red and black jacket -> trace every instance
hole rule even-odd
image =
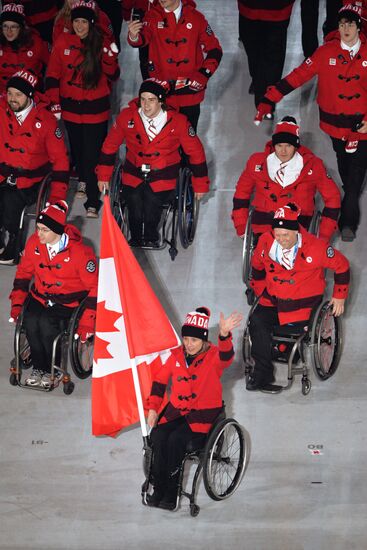
[[[268,307],[273,306],[277,308],[279,321],[281,325],[309,319],[313,307],[321,301],[325,290],[325,269],[332,269],[334,273],[334,282],[333,297],[343,299],[347,297],[350,278],[349,263],[345,256],[324,241],[312,235],[301,228],[302,243],[298,250],[293,268],[289,270],[268,255],[274,242],[274,236],[272,232],[266,232],[260,237],[252,259],[252,278],[251,285],[257,296],[261,295],[260,304]]]
[[[124,185],[136,187],[142,183],[143,179],[141,168],[143,164],[149,164],[151,169],[149,180],[152,190],[156,192],[171,190],[175,188],[178,174],[181,163],[180,147],[188,157],[190,167],[192,171],[192,181],[194,192],[203,193],[209,191],[209,183],[205,152],[200,140],[184,115],[178,113],[172,108],[168,108],[166,124],[154,140],[150,142],[138,110],[138,100],[136,99],[129,103],[128,107],[122,110],[113,124],[104,142],[99,163],[96,169],[98,181],[110,181],[117,153],[122,143],[126,142],[126,154],[122,176]]]
[[[250,199],[253,194],[251,205],[254,209],[252,216],[252,229],[256,235],[271,230],[272,221],[275,210],[291,201],[296,203],[301,209],[300,223],[307,228],[314,213],[316,193],[320,193],[324,203],[320,227],[319,236],[328,241],[336,230],[341,205],[340,192],[336,184],[327,173],[322,160],[314,155],[310,150],[303,146],[296,150],[303,158],[303,168],[298,178],[290,185],[283,187],[269,177],[267,166],[267,158],[274,150],[272,143],[268,142],[264,151],[251,155],[243,172],[238,180],[233,200],[232,219],[238,235],[242,236],[245,231],[250,203]]]
[[[12,306],[22,306],[30,291],[31,296],[47,308],[52,303],[74,308],[84,299],[86,308],[90,310],[96,310],[98,276],[98,272],[95,254],[91,248],[83,244],[81,235],[78,229],[72,225],[66,225],[65,232],[69,238],[66,248],[57,254],[54,258],[50,260],[46,245],[40,243],[38,236],[35,232],[28,240],[17,269],[10,298]],[[33,283],[29,290],[32,279]]]
[[[252,20],[277,22],[289,20],[290,18],[293,6],[295,0],[238,0],[238,7],[240,15]]]
[[[188,367],[182,347],[172,349],[171,354],[167,361],[155,374],[150,395],[147,405],[149,409],[153,409],[158,412],[165,394],[168,381],[172,379],[171,393],[169,402],[163,413],[159,423],[163,424],[184,416],[193,432],[208,433],[210,429],[222,408],[222,385],[220,379],[225,368],[229,367],[233,360],[234,354],[231,334],[228,338],[218,338],[218,347],[210,343],[207,351],[198,354]]]
[[[0,94],[6,90],[6,85],[9,79],[18,71],[22,69],[33,72],[38,78],[40,84],[42,81],[42,72],[44,67],[46,67],[49,59],[49,52],[47,43],[42,40],[37,30],[31,29],[31,40],[28,45],[24,45],[15,50],[10,43],[5,45],[0,45]]]
[[[277,103],[285,96],[314,77],[318,76],[318,89],[317,100],[319,107],[321,129],[332,137],[349,141],[367,140],[367,134],[358,133],[352,130],[355,124],[367,119],[367,47],[365,35],[360,34],[361,44],[359,52],[351,60],[348,51],[341,49],[340,37],[331,40],[317,49],[312,56],[306,59],[302,64],[273,86],[269,87],[264,97],[264,101]]]
[[[144,25],[137,42],[132,42],[128,36],[128,43],[134,47],[149,45],[149,75],[164,81],[171,81],[184,80],[197,81],[204,85],[217,69],[223,54],[221,46],[213,31],[202,13],[196,10],[192,2],[187,0],[183,0],[181,17],[177,23],[173,12],[166,13],[160,5],[154,5],[146,14],[143,21]],[[172,92],[170,103],[176,107],[195,105],[204,100],[205,88],[199,91],[194,91],[188,85]]]
[[[14,113],[9,107],[5,97],[0,98],[0,186],[12,174],[16,179],[18,189],[30,187],[39,182],[51,171],[52,180],[49,200],[53,202],[66,198],[69,176],[69,160],[62,132],[58,127],[55,117],[47,110],[48,104],[41,100],[37,93],[34,99],[34,106],[21,126],[19,124]]]
[[[83,87],[81,71],[75,71],[82,61],[82,55],[83,43],[77,35],[69,33],[64,33],[59,36],[54,45],[51,54],[46,76],[46,92],[52,103],[61,105],[62,117],[65,121],[88,124],[103,122],[109,120],[111,82],[117,79],[120,72],[117,57],[119,52],[111,50],[111,42],[105,38],[101,55],[102,73],[101,77],[96,88],[88,89]]]

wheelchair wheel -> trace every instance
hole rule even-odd
[[[126,239],[128,235],[128,227],[127,214],[126,209],[121,196],[122,186],[122,181],[121,177],[122,169],[122,163],[118,163],[115,167],[111,178],[109,194],[110,200],[111,210],[113,215],[115,219],[122,231]]]
[[[32,365],[31,353],[29,344],[28,342],[23,324],[24,313],[27,306],[29,300],[27,299],[24,304],[21,313],[18,317],[16,324],[14,338],[14,356],[15,354],[14,364],[16,364],[16,358],[19,354],[19,370],[24,370],[29,369]]]
[[[255,247],[255,243],[254,234],[252,230],[252,210],[250,210],[249,213],[246,226],[243,242],[242,267],[242,280],[249,289],[249,284],[251,277],[251,261],[252,257]]]
[[[80,338],[75,338],[75,337],[80,319],[84,310],[83,301],[75,310],[70,320],[68,330],[70,363],[74,373],[80,379],[85,379],[90,376],[92,372],[93,362],[94,340],[94,336],[90,337],[86,342],[81,342]]]
[[[42,211],[46,206],[46,202],[47,204],[49,194],[51,181],[52,177],[50,173],[44,177],[44,178],[41,183],[40,186],[37,199],[35,212],[36,216],[37,217],[41,210]]]
[[[328,302],[324,302],[319,307],[315,315],[311,336],[312,350],[312,358],[314,370],[319,379],[324,381],[331,377],[336,371],[339,364],[342,351],[342,327],[340,318],[334,316]]]
[[[199,202],[195,197],[191,182],[191,171],[186,167],[180,170],[178,185],[178,224],[180,239],[182,247],[186,249],[193,242],[197,226],[199,211]]]
[[[315,211],[312,219],[310,224],[309,231],[312,234],[318,237],[319,236],[319,232],[322,214],[319,210]]]
[[[233,419],[225,419],[213,428],[205,447],[203,459],[203,475],[204,485],[208,496],[214,500],[222,500],[231,496],[239,485],[244,474],[246,463],[246,449],[243,428]]]

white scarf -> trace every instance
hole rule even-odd
[[[267,158],[267,167],[270,178],[280,184],[283,188],[288,186],[295,182],[299,176],[303,168],[304,163],[303,161],[303,157],[296,151],[293,157],[288,162],[284,163],[278,158],[275,152],[271,153]],[[281,182],[276,176],[282,164],[283,177]]]

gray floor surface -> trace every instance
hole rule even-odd
[[[77,382],[73,396],[65,396],[60,388],[49,394],[10,387],[8,368],[12,353],[13,327],[8,324],[9,308],[8,296],[16,268],[1,267],[1,335],[0,407],[1,419],[0,482],[0,550],[119,550],[145,548],[156,550],[161,548],[186,549],[191,547],[215,550],[239,548],[249,550],[297,550],[306,549],[361,550],[367,548],[367,479],[365,370],[366,352],[364,347],[366,294],[366,196],[362,200],[364,211],[357,239],[353,244],[334,242],[350,259],[353,276],[352,290],[344,320],[345,344],[340,368],[331,380],[322,383],[313,376],[311,394],[302,396],[298,378],[290,390],[276,396],[246,392],[240,347],[242,329],[235,332],[236,360],[224,377],[224,392],[228,410],[248,431],[251,441],[250,463],[240,488],[230,499],[220,502],[210,501],[201,483],[198,498],[202,513],[195,519],[190,517],[186,500],[175,514],[142,506],[140,501],[142,442],[139,428],[127,430],[116,439],[91,437],[90,380]],[[261,149],[271,134],[271,123],[264,123],[257,129],[252,123],[254,109],[252,97],[247,95],[249,77],[244,52],[237,40],[237,0],[198,0],[198,6],[207,16],[223,46],[224,56],[219,70],[210,82],[199,125],[199,133],[205,143],[212,182],[210,196],[203,201],[195,244],[171,262],[167,252],[138,252],[137,256],[171,319],[178,329],[186,312],[199,305],[208,305],[212,311],[213,338],[220,310],[228,313],[234,309],[248,313],[241,276],[241,242],[235,235],[230,218],[233,191],[238,177],[249,155]],[[291,94],[277,108],[277,118],[292,113],[300,123],[302,142],[323,158],[331,174],[339,182],[334,155],[328,137],[319,131],[314,82],[301,91]],[[123,71],[117,94],[123,106],[135,94],[140,80],[137,64],[137,53],[125,45],[121,56]],[[301,62],[299,5],[297,1],[290,27],[286,71]],[[81,201],[74,200],[70,218],[79,225],[98,250],[99,222],[84,219]],[[311,453],[315,445],[323,450],[318,456]]]

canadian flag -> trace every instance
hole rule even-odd
[[[147,434],[144,413],[144,403],[150,392],[153,370],[164,364],[170,354],[170,349],[181,344],[177,335],[124,237],[112,214],[109,199],[105,195],[101,232],[100,259],[92,384],[92,435],[107,435],[114,436],[123,428],[140,421],[144,438]]]

